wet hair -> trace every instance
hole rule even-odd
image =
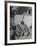
[[[21,21],[21,24],[24,25],[24,21]]]
[[[16,30],[16,26],[12,26],[11,28],[10,26],[10,31],[11,29]]]

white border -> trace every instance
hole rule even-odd
[[[34,10],[34,5],[32,4],[26,4],[14,3],[7,3],[7,20],[8,18],[7,23],[7,43],[23,43],[30,42],[34,42],[34,38],[35,34],[34,36],[35,31],[33,30],[35,30],[34,26],[35,28],[34,24],[34,20],[35,16],[33,15],[35,15]],[[10,6],[25,6],[23,7],[27,6],[32,7],[32,13],[33,11],[32,16],[32,39],[28,39],[22,40],[10,40]]]

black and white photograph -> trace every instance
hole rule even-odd
[[[31,39],[32,37],[32,7],[25,7],[15,6],[11,6],[10,9],[10,40],[15,40],[19,39],[17,40],[22,39]]]
[[[22,43],[35,43],[35,36],[36,38],[35,34],[36,30],[35,29],[35,16],[36,18],[35,9],[35,3],[30,3],[29,5],[29,2],[23,2],[25,3],[21,2],[20,3],[18,2],[6,2],[7,7],[6,5],[5,8],[6,6],[6,15],[7,23],[6,27],[7,31],[5,32],[7,32],[5,37],[7,37],[7,39],[5,41],[7,40],[7,43],[10,44],[14,44],[14,43],[16,44],[19,43],[17,44]]]

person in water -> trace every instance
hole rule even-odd
[[[14,36],[17,36],[16,32],[15,29],[16,31],[16,26],[14,26],[11,28],[10,35],[10,40],[15,40],[17,38]]]

